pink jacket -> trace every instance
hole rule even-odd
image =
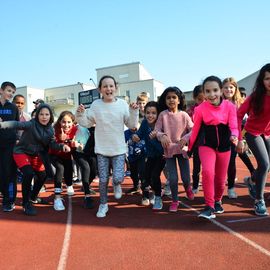
[[[155,126],[155,130],[157,130],[157,137],[159,141],[165,133],[171,141],[170,146],[164,150],[165,158],[170,158],[174,155],[181,154],[185,154],[185,151],[181,150],[179,144],[177,143],[185,134],[188,140],[189,136],[188,134],[191,130],[193,126],[193,123],[190,117],[187,113],[183,111],[179,111],[175,113],[165,110],[160,113],[157,121]]]
[[[227,100],[223,100],[219,106],[215,106],[211,104],[207,101],[205,101],[195,108],[194,119],[194,126],[191,135],[189,145],[189,150],[191,150],[196,140],[200,130],[202,124],[206,125],[206,130],[208,131],[210,130],[209,126],[216,127],[221,126],[226,127],[227,125],[232,135],[238,137],[239,132],[238,127],[236,111],[236,106]],[[224,134],[214,133],[215,138],[207,138],[199,145],[207,145],[212,143],[210,140],[215,139],[217,143],[217,150],[219,146],[218,144],[222,141],[218,138]],[[226,145],[228,145],[231,143],[229,141],[225,141]],[[208,144],[204,142],[208,141]],[[208,134],[206,131],[206,136]]]
[[[266,139],[270,137],[270,96],[266,95],[265,94],[264,103],[260,106],[264,107],[262,113],[258,116],[255,115],[253,111],[250,107],[250,95],[240,107],[237,112],[238,124],[241,129],[241,122],[247,112],[248,116],[245,126],[244,127],[244,128],[247,132],[255,136],[264,135]],[[242,139],[242,135],[240,131],[239,135],[239,139]]]

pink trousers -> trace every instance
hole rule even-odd
[[[227,177],[227,173],[230,157],[230,151],[224,152],[219,152],[209,147],[205,146],[199,146],[199,156],[201,161],[202,169],[202,183],[204,194],[205,202],[207,206],[214,208],[214,203],[221,200],[224,192],[226,179]]]

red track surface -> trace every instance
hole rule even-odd
[[[183,203],[177,213],[168,213],[170,199],[165,197],[163,210],[155,212],[149,207],[140,206],[141,197],[137,195],[124,195],[121,200],[116,201],[111,192],[109,199],[109,212],[106,218],[100,219],[95,217],[98,205],[98,195],[96,195],[96,207],[92,210],[87,210],[82,207],[83,194],[79,186],[75,186],[76,195],[69,199],[65,197],[66,211],[60,212],[53,211],[53,183],[46,184],[48,191],[40,196],[49,198],[51,205],[47,206],[37,206],[38,215],[34,217],[25,216],[22,212],[19,197],[15,211],[8,213],[0,212],[0,230],[1,234],[0,243],[0,269],[48,269],[173,269],[269,269],[270,263],[270,218],[264,218],[256,217],[253,213],[253,201],[248,197],[247,189],[242,183],[243,177],[248,174],[242,162],[237,160],[237,176],[239,180],[236,185],[236,190],[239,196],[237,200],[229,200],[225,195],[223,200],[225,213],[217,217],[214,223],[198,219],[195,210],[199,210],[204,206],[202,191],[197,195],[194,201],[189,201],[185,199],[182,185],[179,186],[180,198]],[[132,186],[128,177],[123,184],[124,190]],[[270,186],[268,178],[266,197],[270,194]],[[70,224],[66,225],[69,212]],[[94,184],[94,189],[98,190],[98,185]],[[265,200],[269,208],[270,202]],[[69,200],[71,205],[68,209]],[[193,209],[186,208],[188,205]]]

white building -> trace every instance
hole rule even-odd
[[[97,75],[97,82],[99,82],[100,78],[105,75],[109,75],[114,77],[118,84],[118,96],[126,97],[127,96],[131,101],[135,102],[137,97],[141,92],[145,92],[149,93],[149,99],[157,101],[158,98],[162,93],[164,89],[164,85],[160,82],[154,79],[150,74],[144,67],[140,62],[129,63],[125,64],[106,67],[96,69]]]
[[[247,96],[251,94],[257,78],[259,73],[259,70],[255,72],[242,79],[239,81],[238,82],[239,87],[243,87],[247,90],[246,91]]]
[[[26,99],[26,105],[24,111],[30,114],[34,110],[34,106],[33,102],[38,99],[43,99],[47,103],[53,108],[54,112],[57,116],[64,110],[68,110],[74,113],[78,105],[78,92],[94,89],[96,87],[92,84],[86,84],[77,82],[79,83],[71,85],[50,88],[44,89],[40,89],[27,86],[17,88],[16,94],[22,94]]]
[[[123,97],[128,97],[130,101],[136,101],[136,97],[142,92],[148,92],[150,100],[157,100],[164,90],[163,84],[153,78],[140,62],[131,63],[106,67],[96,69],[97,75],[97,83],[103,75],[110,75],[114,77],[118,84],[118,96]],[[95,83],[91,84],[87,84],[79,82],[75,84],[44,89],[40,89],[27,86],[22,87],[18,87],[16,93],[21,94],[26,97],[26,104],[25,111],[30,114],[34,108],[33,100],[42,99],[52,107],[57,117],[63,110],[68,110],[74,113],[79,104],[78,95],[79,97],[79,92],[96,89]]]

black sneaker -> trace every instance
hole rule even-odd
[[[206,206],[202,212],[197,216],[200,218],[204,218],[209,220],[215,218],[216,216],[214,212],[216,210],[209,206]]]
[[[44,198],[38,197],[37,196],[36,200],[31,200],[32,204],[38,204],[47,205],[50,203],[48,201],[43,199]]]
[[[135,194],[140,192],[138,187],[134,187],[129,189],[126,191],[126,194],[132,194],[130,195]]]
[[[95,208],[94,207],[94,200],[90,197],[85,197],[84,200],[84,208],[91,209]]]
[[[24,213],[27,215],[31,216],[35,216],[37,213],[36,209],[33,207],[32,202],[27,202],[23,207]]]
[[[215,213],[219,214],[224,213],[224,208],[223,210],[222,203],[220,202],[215,202],[215,206],[214,204],[215,209],[214,213]]]
[[[14,210],[15,208],[15,203],[13,203],[7,202],[9,203],[4,203],[3,206],[3,211],[6,212],[10,212]]]

